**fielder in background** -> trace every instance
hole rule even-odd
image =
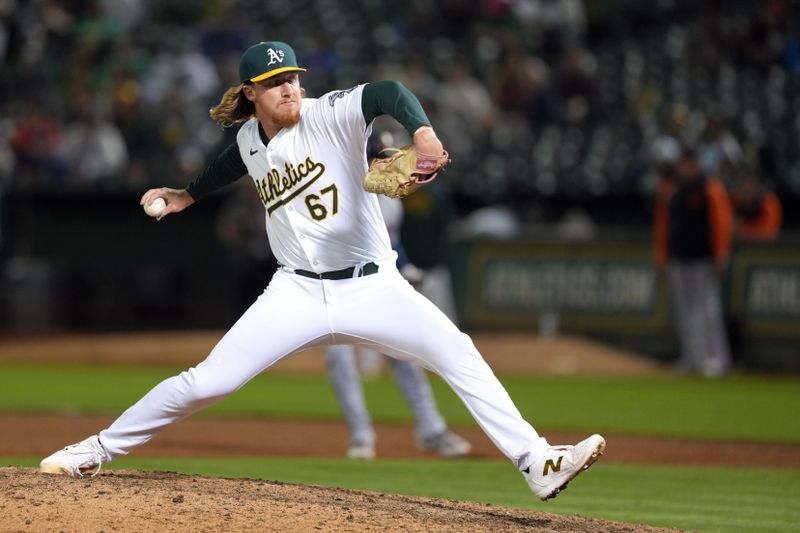
[[[707,377],[716,377],[727,373],[731,367],[731,359],[722,311],[721,292],[721,280],[726,270],[730,256],[732,232],[732,211],[727,192],[719,180],[702,172],[694,148],[683,147],[673,173],[663,177],[657,192],[654,219],[654,249],[656,268],[667,275],[677,330],[680,352],[677,369],[682,372],[699,373]]]
[[[107,428],[42,460],[41,472],[79,476],[88,471],[98,472],[102,464],[127,454],[170,425],[230,395],[284,357],[310,347],[340,344],[365,344],[393,357],[416,362],[438,374],[452,387],[490,439],[521,473],[533,492],[543,501],[556,496],[569,482],[596,461],[605,447],[604,438],[595,434],[574,446],[551,446],[521,415],[474,345],[435,305],[414,290],[399,272],[376,194],[365,192],[366,145],[374,118],[388,113],[412,135],[416,164],[411,182],[429,182],[448,156],[417,99],[401,83],[389,81],[364,84],[312,98],[303,97],[294,50],[283,42],[256,43],[243,54],[239,67],[241,84],[229,89],[210,115],[223,127],[240,125],[236,141],[223,151],[186,189],[153,188],[142,195],[142,205],[163,197],[167,205],[158,219],[184,210],[201,197],[250,174],[265,208],[265,225],[272,250],[281,266],[261,296],[226,333],[206,359],[194,367],[157,385]]]
[[[423,370],[413,363],[389,357],[389,362],[395,381],[414,417],[417,444],[421,449],[439,454],[444,457],[456,457],[466,455],[471,449],[470,443],[449,430],[437,407],[429,382]],[[376,436],[366,404],[357,363],[355,345],[337,345],[325,347],[326,362],[330,379],[349,431],[349,443],[346,456],[353,459],[374,459]],[[403,213],[402,200],[379,196],[381,210],[393,247],[398,254],[397,265],[401,273],[413,287],[422,281],[423,272],[415,267],[408,259],[400,242],[399,236]]]

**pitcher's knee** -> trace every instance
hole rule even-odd
[[[192,368],[175,377],[180,381],[182,390],[183,402],[188,405],[194,406],[210,404],[222,399],[236,391],[241,386],[238,383],[234,384],[221,379],[217,376],[198,371],[198,368]]]
[[[425,353],[416,354],[427,363],[430,368],[438,373],[442,367],[449,367],[452,363],[463,364],[468,361],[475,362],[484,363],[483,358],[468,335],[458,331],[438,338],[425,347]]]
[[[477,358],[482,360],[482,357],[469,336],[461,331],[458,331],[448,336],[447,341],[447,351],[451,353],[457,353],[462,354],[463,357]]]

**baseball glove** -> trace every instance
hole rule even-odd
[[[441,156],[431,156],[417,153],[413,146],[409,145],[402,148],[386,148],[382,150],[380,156],[372,161],[363,181],[364,190],[377,194],[382,194],[391,198],[405,197],[417,190],[420,186],[433,180],[449,161],[448,154],[445,150]]]

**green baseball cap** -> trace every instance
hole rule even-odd
[[[284,72],[295,71],[306,71],[306,69],[298,67],[294,51],[288,44],[276,41],[261,42],[248,48],[242,56],[239,65],[239,71],[241,83],[261,81]]]

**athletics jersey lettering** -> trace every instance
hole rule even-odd
[[[315,162],[309,155],[305,161],[296,165],[286,162],[283,174],[279,173],[277,169],[273,169],[263,177],[254,180],[256,185],[259,196],[270,217],[275,210],[289,202],[319,179],[325,173],[325,166],[321,163]],[[282,196],[293,189],[296,189],[288,196]],[[304,181],[310,175],[310,179]],[[300,187],[296,186],[302,183]]]

